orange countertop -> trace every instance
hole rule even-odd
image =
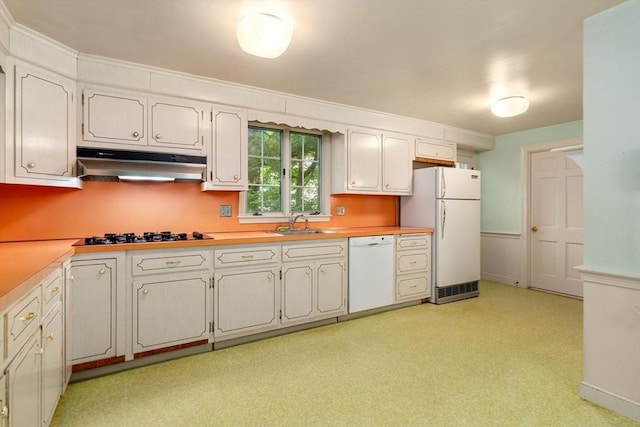
[[[50,240],[46,241],[36,241],[0,243],[0,309],[5,307],[29,291],[50,273],[52,269],[71,257],[74,252],[72,245],[78,240]]]
[[[38,284],[55,266],[69,258],[75,253],[84,253],[193,247],[276,242],[329,239],[388,234],[433,233],[433,228],[388,227],[335,228],[323,229],[324,233],[296,235],[281,235],[267,231],[229,232],[205,232],[206,239],[181,241],[85,246],[72,246],[80,240],[56,240],[0,243],[0,311]]]

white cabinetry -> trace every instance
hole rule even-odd
[[[124,252],[107,252],[109,253],[75,255],[71,263],[71,283],[73,331],[72,341],[74,370],[90,368],[105,364],[124,361],[125,350],[124,343],[125,336],[124,323],[125,302],[124,283]]]
[[[282,246],[282,286],[280,322],[282,326],[287,326],[341,315],[347,313],[346,292],[347,239],[329,240],[320,243],[310,243],[286,244]]]
[[[74,177],[75,147],[75,82],[49,72],[31,67],[15,65],[15,133],[14,158],[14,177],[7,177],[7,181],[22,184],[74,187],[79,185]]]
[[[360,129],[352,128],[347,130],[347,135],[338,135],[333,138],[331,150],[332,162],[332,193],[371,194],[406,195],[411,194],[412,167],[411,162],[411,139],[405,135],[385,133],[374,129]]]
[[[181,249],[179,250],[163,250],[133,251],[127,255],[132,277],[133,322],[132,327],[133,352],[137,357],[149,352],[155,352],[160,349],[166,350],[179,345],[212,342],[211,324],[212,316],[211,308],[212,304],[211,279],[212,273],[211,250],[203,250]]]
[[[248,155],[248,132],[247,113],[243,110],[230,109],[226,107],[214,106],[212,114],[212,139],[208,159],[208,168],[207,181],[202,184],[202,190],[224,190],[243,191],[247,189],[248,177],[247,163]]]
[[[430,297],[431,263],[431,234],[420,233],[418,234],[408,234],[396,236],[396,275],[395,298],[396,302],[402,302]]]
[[[2,322],[6,327],[7,333],[4,337],[4,377],[0,378],[0,388],[3,397],[6,389],[6,399],[2,398],[2,417],[8,417],[8,426],[28,426],[49,425],[65,383],[63,348],[64,337],[62,296],[64,291],[62,268],[56,267],[48,276],[22,298],[3,312]]]
[[[197,155],[204,155],[209,141],[210,128],[209,111],[203,104],[175,98],[149,98],[144,95],[126,92],[112,92],[100,90],[85,89],[83,95],[83,118],[81,146],[179,153]]]
[[[214,302],[214,340],[219,341],[271,330],[278,327],[278,301],[280,286],[280,245],[250,245],[252,246],[222,248],[214,251],[214,266],[215,270],[214,283],[215,295]]]
[[[456,150],[457,152],[456,143],[426,138],[416,138],[415,143],[415,159],[418,160],[440,164],[453,166],[457,157]]]

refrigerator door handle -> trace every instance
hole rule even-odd
[[[444,198],[446,194],[446,185],[445,174],[443,170],[440,170],[442,181],[441,179],[442,185],[441,194],[441,198]]]
[[[442,201],[442,215],[441,234],[441,240],[444,239],[445,226],[446,220],[446,202],[444,201]]]

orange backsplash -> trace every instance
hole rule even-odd
[[[0,184],[0,242],[76,238],[113,232],[117,233],[171,230],[175,232],[190,232],[195,230],[207,232],[262,230],[274,229],[276,224],[240,224],[235,217],[225,218],[218,217],[219,205],[232,205],[233,215],[237,214],[238,192],[201,192],[199,184],[183,183],[157,183],[85,182],[83,190],[22,185]],[[311,225],[318,228],[339,227],[392,226],[397,224],[396,214],[397,196],[372,196],[338,195],[330,197],[333,216],[330,221]],[[338,205],[345,206],[345,216],[334,216]]]

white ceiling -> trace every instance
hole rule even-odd
[[[83,53],[110,57],[258,87],[442,123],[492,135],[497,135],[582,119],[582,19],[623,2],[619,0],[299,0],[275,1],[206,0],[3,0],[17,22]],[[279,10],[292,15],[295,22],[294,36],[288,52],[276,59],[264,59],[251,56],[240,50],[235,38],[235,25],[246,12],[256,8],[273,12]],[[501,90],[504,95],[524,94],[530,98],[531,107],[524,115],[511,118],[496,118],[489,111],[489,99]]]

